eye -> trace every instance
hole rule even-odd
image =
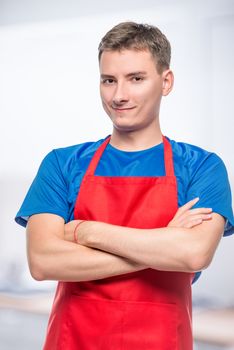
[[[103,84],[110,85],[114,83],[114,79],[110,78],[106,78],[108,79],[103,79],[102,82]]]
[[[143,79],[143,78],[139,76],[135,76],[134,78],[133,76],[133,81],[138,82],[142,81]]]

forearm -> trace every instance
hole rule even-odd
[[[101,279],[128,273],[144,269],[144,267],[137,263],[132,262],[128,259],[98,250],[57,239],[51,241],[51,245],[49,244],[41,250],[37,250],[37,252],[29,252],[29,263],[31,272],[34,278],[38,280],[49,280],[72,281],[87,281]]]
[[[224,221],[220,216],[217,227],[212,231],[209,227],[210,223],[205,222],[198,228],[191,229],[170,227],[154,229],[138,229],[118,226],[95,222],[88,222],[83,224],[80,228],[78,238],[81,244],[92,247],[118,255],[129,259],[138,263],[155,269],[173,271],[193,272],[206,267],[212,257],[222,233]]]
[[[178,234],[184,239],[185,235],[182,229],[177,234],[177,240],[169,240],[165,237],[176,233],[174,229],[167,229],[163,228],[157,229],[138,229],[111,225],[98,222],[92,223],[87,222],[79,228],[78,241],[85,246],[92,247],[123,257],[140,264],[144,264],[155,269],[162,270],[189,271],[189,268],[185,266],[186,258],[180,246],[180,240],[178,240]]]
[[[64,226],[64,220],[56,214],[37,214],[30,217],[27,227],[27,250],[29,266],[32,276],[38,280],[82,281],[86,281],[106,278],[136,271],[146,268],[123,257],[117,256],[110,253],[87,247],[77,244],[72,241],[65,240],[64,231],[65,227],[70,228],[71,234],[73,226],[76,222],[70,223]]]

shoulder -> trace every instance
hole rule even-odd
[[[70,146],[61,148],[54,149],[52,152],[55,154],[56,158],[60,161],[66,162],[70,159],[73,158],[77,159],[83,157],[89,156],[93,154],[104,140],[105,139],[101,139],[97,141],[95,141],[87,142]]]
[[[47,154],[41,163],[49,167],[58,168],[63,173],[67,171],[73,167],[78,162],[82,162],[83,159],[88,160],[86,159],[91,159],[94,153],[100,145],[105,139],[101,139],[97,141],[92,141],[64,147],[54,149]]]
[[[186,168],[190,176],[195,176],[197,172],[204,171],[205,169],[211,171],[215,168],[225,171],[225,166],[221,158],[215,153],[204,149],[198,146],[192,144],[170,140],[171,146],[172,146],[173,156],[175,163],[180,167]]]
[[[170,140],[173,152],[173,156],[182,160],[185,162],[190,162],[193,158],[200,159],[205,159],[211,155],[212,153],[198,146],[191,144],[183,142],[179,142],[174,140]]]

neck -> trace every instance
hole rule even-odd
[[[152,127],[148,130],[132,130],[134,131],[119,130],[114,127],[110,142],[111,145],[116,148],[125,151],[137,151],[147,149],[152,147],[162,142],[162,135],[159,124],[158,127]]]

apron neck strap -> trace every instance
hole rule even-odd
[[[172,148],[170,143],[164,135],[163,138],[164,150],[164,154],[165,172],[166,176],[175,176],[174,173],[173,156]]]
[[[174,176],[173,156],[171,144],[170,143],[164,135],[163,137],[164,150],[164,154],[165,170],[166,176]],[[96,169],[99,161],[107,145],[110,142],[111,136],[110,134],[99,147],[96,151],[90,163],[86,172],[86,175],[94,175]]]
[[[107,145],[110,141],[111,136],[110,134],[98,148],[95,153],[90,163],[86,172],[86,175],[94,175],[96,169],[99,161]]]

